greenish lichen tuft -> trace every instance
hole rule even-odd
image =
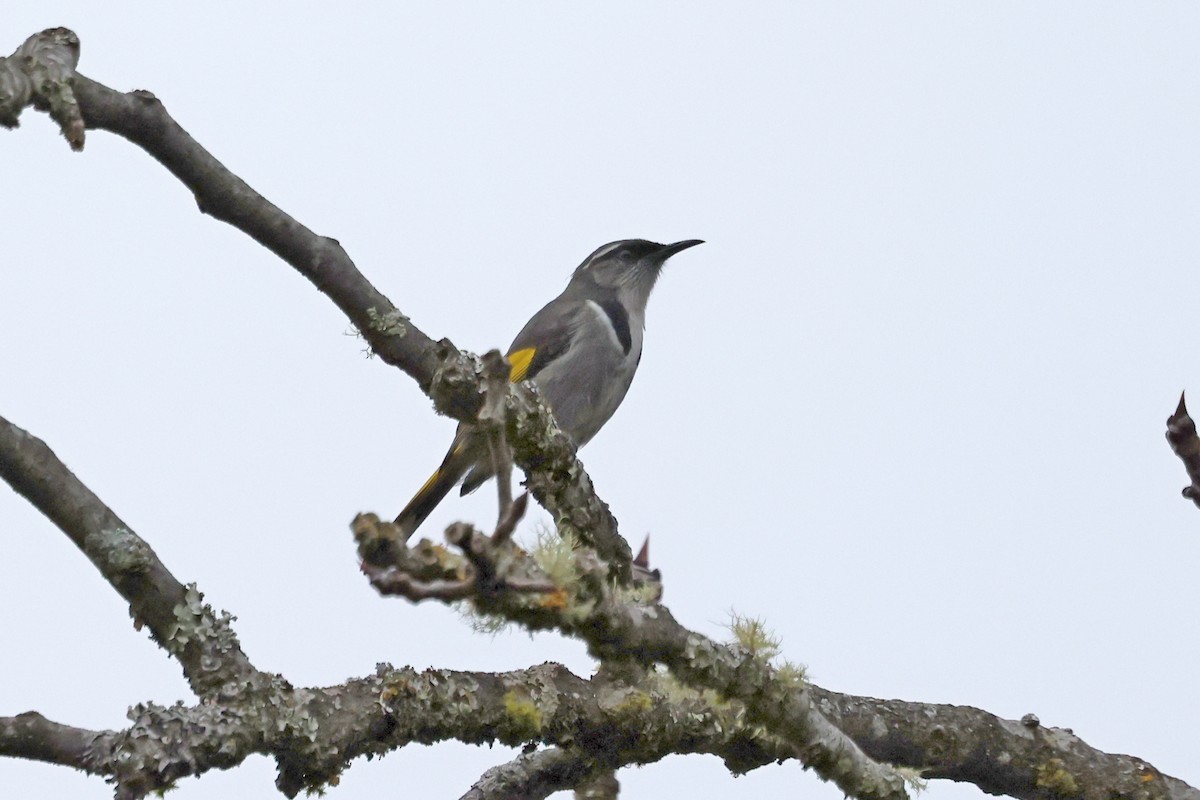
[[[568,529],[564,529],[561,535],[545,526],[538,526],[536,542],[529,553],[537,564],[556,586],[567,587],[575,585],[578,581],[578,573],[574,551],[579,547],[579,539]]]
[[[512,628],[516,624],[508,618],[498,614],[479,613],[474,606],[466,602],[460,602],[453,606],[463,620],[470,626],[473,632],[483,635],[496,636],[503,632]]]
[[[650,710],[654,705],[651,697],[647,692],[633,690],[627,693],[613,711],[618,717],[631,718],[636,718]]]
[[[1036,767],[1036,785],[1060,797],[1071,797],[1080,794],[1080,788],[1074,776],[1067,770],[1061,759],[1052,758]]]
[[[781,654],[781,641],[766,625],[762,619],[742,615],[731,609],[728,627],[733,634],[736,642],[752,655],[760,657],[766,661],[770,661]]]
[[[778,676],[781,681],[795,688],[801,688],[806,683],[807,679],[806,667],[801,664],[796,664],[786,660],[782,660],[777,669]]]
[[[540,710],[530,697],[510,690],[503,697],[504,706],[510,720],[518,729],[518,736],[522,738],[533,739],[540,736],[544,720]]]

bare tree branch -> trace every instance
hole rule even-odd
[[[218,616],[195,589],[183,586],[158,558],[153,549],[69,471],[45,443],[0,416],[0,476],[48,518],[88,557],[108,582],[128,603],[137,625],[146,624],[156,642],[178,659],[192,688],[200,697],[218,691],[225,683],[245,681],[255,674],[229,625],[228,616]]]
[[[1032,714],[1020,721],[1006,720],[974,707],[886,700],[841,694],[811,686],[816,703],[825,716],[854,739],[864,751],[880,761],[916,768],[927,778],[942,778],[972,783],[985,792],[1029,800],[1057,796],[1107,800],[1118,797],[1169,798],[1173,800],[1200,800],[1200,790],[1161,772],[1142,759],[1133,756],[1107,753],[1093,748],[1069,730],[1043,727]]]
[[[460,800],[510,800],[515,797],[524,800],[542,800],[555,792],[574,788],[591,776],[594,768],[589,760],[578,753],[560,748],[548,748],[522,754],[515,759],[486,771]]]
[[[98,773],[88,758],[90,750],[97,742],[114,735],[112,731],[95,731],[72,727],[54,722],[35,712],[27,712],[13,717],[0,717],[0,754],[80,769],[92,774]]]

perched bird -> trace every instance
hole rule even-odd
[[[559,428],[572,438],[577,447],[586,444],[612,416],[627,394],[641,357],[646,304],[664,263],[674,254],[703,242],[687,240],[665,245],[638,239],[612,242],[597,249],[577,267],[564,291],[535,314],[518,334],[507,353],[511,381],[531,380],[553,413]],[[461,495],[471,492],[493,475],[487,441],[469,425],[460,424],[452,445],[441,464],[394,520],[407,537],[412,534],[455,485],[462,481]]]

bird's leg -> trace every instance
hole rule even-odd
[[[528,497],[528,492],[524,492],[511,503],[507,513],[501,515],[491,539],[496,544],[506,541],[511,535],[517,524],[523,517],[527,507]]]
[[[523,514],[526,506],[525,495],[514,504],[512,492],[512,454],[505,435],[506,409],[505,403],[510,387],[510,367],[498,350],[492,350],[482,357],[485,381],[485,398],[478,417],[487,437],[492,469],[496,480],[499,505],[496,528],[493,538],[502,541],[508,538]]]

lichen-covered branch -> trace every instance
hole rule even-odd
[[[650,763],[672,753],[710,753],[721,757],[732,771],[741,772],[793,757],[792,748],[744,724],[741,705],[716,702],[710,695],[690,691],[653,672],[637,685],[584,680],[558,665],[549,664],[503,674],[380,668],[375,675],[330,688],[295,689],[275,678],[242,695],[234,705],[204,704],[195,707],[143,705],[131,710],[132,725],[124,731],[89,731],[58,724],[33,713],[0,719],[0,753],[69,766],[107,777],[117,785],[119,798],[137,798],[186,776],[234,766],[253,753],[273,754],[280,763],[279,788],[289,796],[334,782],[352,758],[381,754],[411,743],[449,740],[516,745],[539,741],[553,746],[488,771],[464,797],[539,797],[575,786],[597,771],[635,763]],[[1112,797],[1200,800],[1200,792],[1135,757],[1100,753],[1068,731],[1001,719],[974,708],[884,700],[840,694],[812,686],[811,690],[822,711],[876,758],[923,770],[926,776],[971,782],[985,791],[1030,799],[1058,796],[1108,800]]]
[[[1168,419],[1166,437],[1176,455],[1183,463],[1191,483],[1182,490],[1182,495],[1200,507],[1200,438],[1197,434],[1196,424],[1187,411],[1185,397],[1182,393],[1177,409]]]
[[[1200,800],[1200,791],[1173,777],[1164,774],[1139,757],[1097,751],[1069,730],[1042,726],[1034,715],[1027,715],[1021,721],[1005,720],[977,708],[879,699],[841,694],[813,686],[812,692],[819,710],[877,760],[920,769],[924,778],[940,778],[971,783],[986,792],[1029,800],[1051,797],[1078,797],[1090,800],[1110,800],[1114,798],[1165,798],[1171,800]]]
[[[637,600],[624,590],[614,591],[603,580],[603,569],[590,565],[595,556],[577,550],[571,581],[538,599],[503,589],[510,577],[533,581],[541,572],[534,560],[505,542],[498,545],[481,534],[462,536],[461,525],[453,526],[457,546],[474,550],[470,563],[489,557],[503,564],[490,592],[476,592],[471,600],[478,611],[515,621],[531,629],[554,628],[586,641],[592,654],[608,665],[628,659],[644,665],[663,662],[683,682],[715,691],[744,709],[744,722],[763,726],[771,735],[757,743],[785,749],[815,769],[837,755],[841,772],[839,786],[855,797],[879,796],[871,783],[858,783],[851,769],[880,770],[876,762],[911,768],[926,777],[969,782],[986,791],[1034,800],[1057,795],[1109,800],[1114,796],[1200,800],[1200,791],[1162,773],[1140,758],[1097,751],[1069,731],[1041,727],[1032,716],[1020,722],[1004,720],[976,708],[878,699],[841,694],[781,676],[779,671],[751,652],[714,642],[681,627],[664,607]],[[387,534],[389,526],[368,515],[355,523],[361,551]],[[374,585],[385,593],[395,572],[409,567],[382,567],[377,564],[366,570]],[[438,569],[455,574],[464,567],[442,551]],[[735,773],[760,766],[756,758],[741,764],[726,760]],[[854,763],[859,747],[866,758]],[[398,559],[397,564],[423,563]],[[847,750],[846,739],[857,745]]]
[[[387,669],[368,679],[322,689],[296,689],[281,677],[256,671],[241,651],[226,619],[215,617],[194,588],[182,586],[142,540],[76,478],[42,441],[0,418],[0,475],[68,534],[130,603],[134,613],[181,663],[196,692],[208,700],[197,707],[140,705],[132,711],[133,726],[124,731],[87,731],[53,723],[34,713],[0,720],[0,755],[46,760],[105,776],[117,786],[117,798],[140,798],[181,778],[236,765],[253,752],[274,755],[279,765],[278,787],[289,796],[333,782],[349,760],[364,754],[377,755],[410,743],[454,739],[467,742],[542,743],[579,747],[586,740],[589,762],[612,766],[653,761],[673,752],[709,752],[740,760],[751,745],[774,760],[785,754],[740,731],[736,712],[684,693],[669,703],[662,689],[595,686],[556,666],[500,675]],[[445,575],[445,560],[431,547],[413,549],[411,566],[423,576]]]
[[[309,280],[338,306],[383,361],[403,369],[433,400],[438,411],[460,420],[475,420],[485,391],[479,359],[457,350],[449,340],[434,343],[365,278],[335,239],[317,235],[251,188],[198,143],[169,115],[161,102],[150,91],[118,92],[73,71],[80,46],[75,34],[60,27],[32,36],[0,69],[18,89],[0,98],[0,119],[15,119],[26,104],[42,107],[40,98],[69,91],[72,106],[87,128],[110,131],[133,142],[161,163],[194,193],[201,211],[235,227],[272,251]],[[560,433],[545,406],[519,386],[510,389],[511,420],[521,428],[509,432],[515,462],[526,471],[532,494],[560,523],[572,526],[606,558],[618,579],[628,580],[631,555],[607,506],[597,497],[568,437]],[[79,148],[83,145],[82,130],[78,133]]]
[[[662,663],[685,684],[713,691],[744,706],[746,719],[788,743],[802,763],[855,798],[893,800],[907,797],[902,780],[894,771],[873,761],[816,710],[806,684],[783,675],[759,655],[713,641],[680,625],[663,605],[638,602],[608,581],[608,571],[595,553],[581,547],[572,550],[573,570],[566,580],[540,598],[506,588],[514,583],[532,584],[552,581],[532,558],[506,541],[498,542],[458,522],[446,533],[453,544],[465,551],[462,574],[488,576],[488,580],[475,579],[472,601],[478,612],[498,616],[534,629],[554,629],[585,641],[592,655],[603,661],[628,659],[647,667]],[[400,531],[370,515],[356,519],[355,529],[365,565],[382,552],[399,553],[403,548]],[[444,597],[410,592],[412,584],[399,565],[380,565],[377,560],[365,569],[376,590],[416,599]],[[391,532],[393,543],[382,551],[377,544]]]
[[[86,731],[54,723],[35,713],[0,719],[0,755],[19,756],[75,767],[107,778],[116,785],[118,800],[131,800],[171,786],[177,779],[235,766],[252,754],[274,755],[279,765],[278,788],[289,797],[332,784],[353,758],[379,755],[412,744],[450,740],[517,746],[538,742],[566,749],[575,765],[538,776],[526,770],[519,780],[543,784],[551,791],[570,788],[600,769],[657,761],[672,753],[711,753],[725,759],[733,768],[744,769],[788,757],[788,749],[740,725],[740,709],[678,687],[655,675],[639,686],[580,678],[558,664],[546,664],[504,674],[380,666],[375,675],[331,687],[300,689],[274,676],[261,676],[235,695],[194,706],[143,704],[130,710],[131,726],[123,731]]]
[[[57,123],[73,150],[82,150],[84,143],[84,126],[79,107],[73,92],[72,81],[80,52],[80,41],[73,32],[64,28],[48,29],[26,40],[10,57],[0,59],[0,127],[17,128],[20,111],[28,105],[47,112]]]
[[[145,624],[156,642],[178,659],[193,690],[201,696],[213,693],[227,683],[247,680],[255,671],[244,654],[225,616],[217,615],[194,588],[186,587],[160,562],[153,549],[96,496],[54,454],[44,442],[0,416],[0,477],[63,531],[128,603],[137,625]]]

